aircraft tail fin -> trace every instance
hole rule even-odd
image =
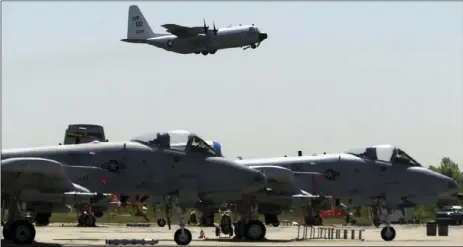
[[[155,36],[155,35],[145,18],[137,5],[132,5],[129,7],[128,18],[128,22],[127,39],[130,40],[144,40]]]

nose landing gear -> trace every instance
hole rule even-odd
[[[385,217],[385,222],[386,226],[382,228],[381,232],[381,236],[384,241],[390,241],[394,240],[396,236],[396,232],[394,228],[393,226],[392,228],[389,218],[389,213],[386,207],[386,199],[384,198],[379,198],[375,200],[375,204],[376,204],[373,208],[373,212],[374,216],[373,223],[378,228],[381,224],[381,216]]]

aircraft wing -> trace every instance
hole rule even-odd
[[[191,27],[183,26],[175,24],[165,24],[161,26],[167,29],[166,30],[166,31],[180,38],[186,38],[199,35],[200,34],[204,34],[204,28],[200,26],[196,27]]]
[[[97,202],[109,196],[109,194],[105,194],[92,192],[85,188],[77,184],[72,183],[67,177],[64,169],[65,165],[53,160],[41,158],[29,157],[24,157],[20,158],[12,158],[1,161],[1,185],[3,191],[13,192],[21,191],[21,197],[26,200],[33,198],[35,195],[39,195],[43,199],[54,201],[54,200],[63,201],[72,201],[74,202],[88,200],[92,202]]]

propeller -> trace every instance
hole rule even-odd
[[[216,36],[217,36],[218,30],[217,28],[216,30],[215,22],[213,22],[213,35]]]
[[[204,20],[203,18],[203,22],[204,24],[203,26],[204,34],[208,35],[206,34],[208,34],[209,26],[206,26],[205,18]]]

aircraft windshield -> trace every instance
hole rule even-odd
[[[413,159],[402,150],[395,147],[391,145],[379,145],[365,148],[353,149],[345,152],[359,157],[375,160],[389,162],[397,164],[402,164],[412,166],[422,166]]]
[[[166,132],[151,133],[139,136],[130,140],[137,142],[147,145],[161,148],[165,148],[172,149],[180,151],[200,153],[210,156],[220,156],[213,147],[212,147],[196,135],[190,132],[183,130],[178,130],[174,131]]]
[[[422,166],[402,150],[397,148],[393,163],[406,164],[406,165],[415,166]]]

